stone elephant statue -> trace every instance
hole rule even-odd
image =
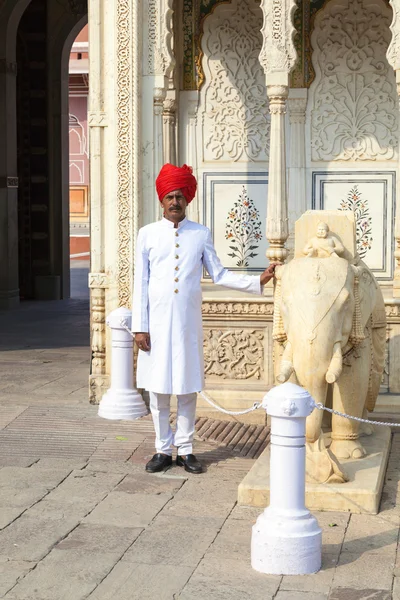
[[[386,330],[384,302],[380,288],[368,267],[359,258],[354,264],[330,250],[328,256],[323,258],[310,254],[303,258],[296,258],[287,264],[276,269],[277,282],[276,287],[273,338],[282,345],[281,359],[276,364],[277,381],[281,384],[289,379],[307,389],[316,402],[326,403],[327,397],[331,396],[333,409],[361,418],[374,409],[384,369]],[[366,454],[360,439],[360,434],[373,432],[360,429],[360,423],[333,415],[330,447],[326,448],[322,430],[323,411],[315,409],[307,420],[306,432],[309,480],[321,482],[343,482],[347,479],[339,464],[340,459],[359,459]]]

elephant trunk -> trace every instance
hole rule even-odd
[[[337,380],[341,374],[343,365],[343,360],[340,341],[334,344],[333,355],[331,361],[326,374],[326,381],[331,384]]]

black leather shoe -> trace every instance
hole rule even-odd
[[[153,473],[161,471],[168,467],[172,465],[172,456],[161,453],[156,453],[152,458],[146,465],[145,470],[148,472]]]
[[[199,474],[203,472],[203,468],[201,464],[193,454],[189,454],[185,456],[177,456],[176,461],[176,466],[183,466],[187,472],[195,474]]]

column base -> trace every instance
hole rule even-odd
[[[251,564],[254,570],[267,574],[290,575],[299,575],[315,573],[321,569],[322,548],[322,532],[315,517],[306,509],[299,511],[292,515],[279,512],[268,507],[258,518],[252,529],[251,554]]]
[[[110,388],[103,396],[99,406],[98,415],[103,418],[113,420],[136,420],[148,414],[147,408],[140,393],[136,390],[113,390]]]

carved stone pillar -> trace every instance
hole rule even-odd
[[[89,31],[91,43],[90,62],[91,81],[90,86],[88,120],[91,157],[90,163],[91,199],[90,205],[91,209],[90,221],[91,235],[91,261],[89,279],[89,283],[91,303],[90,326],[92,359],[91,364],[91,373],[89,377],[89,399],[92,404],[98,402],[108,386],[108,377],[106,373],[105,296],[107,286],[107,276],[104,272],[104,243],[105,225],[102,206],[104,192],[103,159],[104,148],[103,144],[104,128],[108,119],[101,102],[103,86],[101,58],[102,44],[102,37],[101,24],[103,12],[102,0],[92,0],[90,7],[90,16]]]
[[[160,87],[154,88],[153,107],[153,140],[154,144],[153,165],[153,170],[155,178],[164,163],[163,124],[163,107],[166,96],[166,90]],[[156,204],[158,201],[156,198]]]
[[[393,11],[393,19],[390,27],[392,34],[392,38],[387,51],[387,60],[396,73],[397,89],[400,103],[400,0],[389,0]],[[399,154],[399,163],[397,171],[396,198],[395,233],[395,237],[396,247],[394,252],[395,262],[395,269],[393,281],[393,296],[397,298],[400,297],[400,151]]]
[[[188,119],[186,127],[186,138],[185,143],[187,159],[187,164],[193,168],[193,173],[197,178],[197,130],[196,126],[197,120],[198,92],[190,92],[194,95],[188,101],[188,107],[187,111]],[[197,222],[200,222],[199,203],[196,197],[189,205],[187,210],[189,218]]]
[[[296,6],[296,0],[261,0],[261,7],[264,16],[264,20],[262,29],[263,43],[259,59],[266,76],[267,93],[269,98],[271,118],[269,173],[266,235],[270,245],[266,256],[273,262],[283,263],[288,255],[285,245],[288,235],[288,219],[286,175],[285,121],[286,103],[289,91],[289,75],[296,62],[297,57],[293,42],[294,29],[293,16]]]
[[[289,92],[288,104],[290,127],[290,141],[289,145],[290,157],[290,161],[288,171],[288,207],[289,229],[289,240],[290,251],[294,246],[294,223],[307,209],[306,189],[305,132],[306,111],[307,99],[307,89],[294,89]]]
[[[163,119],[164,152],[163,156],[164,162],[168,162],[172,164],[176,164],[176,110],[177,104],[175,98],[167,97],[164,102]]]
[[[288,226],[287,192],[286,185],[286,151],[285,126],[286,100],[288,96],[288,87],[281,85],[270,85],[266,87],[269,100],[269,108],[271,116],[270,137],[270,149],[268,195],[266,235],[269,242],[269,247],[266,254],[271,262],[283,263],[287,257],[288,252],[284,245],[289,233]]]

